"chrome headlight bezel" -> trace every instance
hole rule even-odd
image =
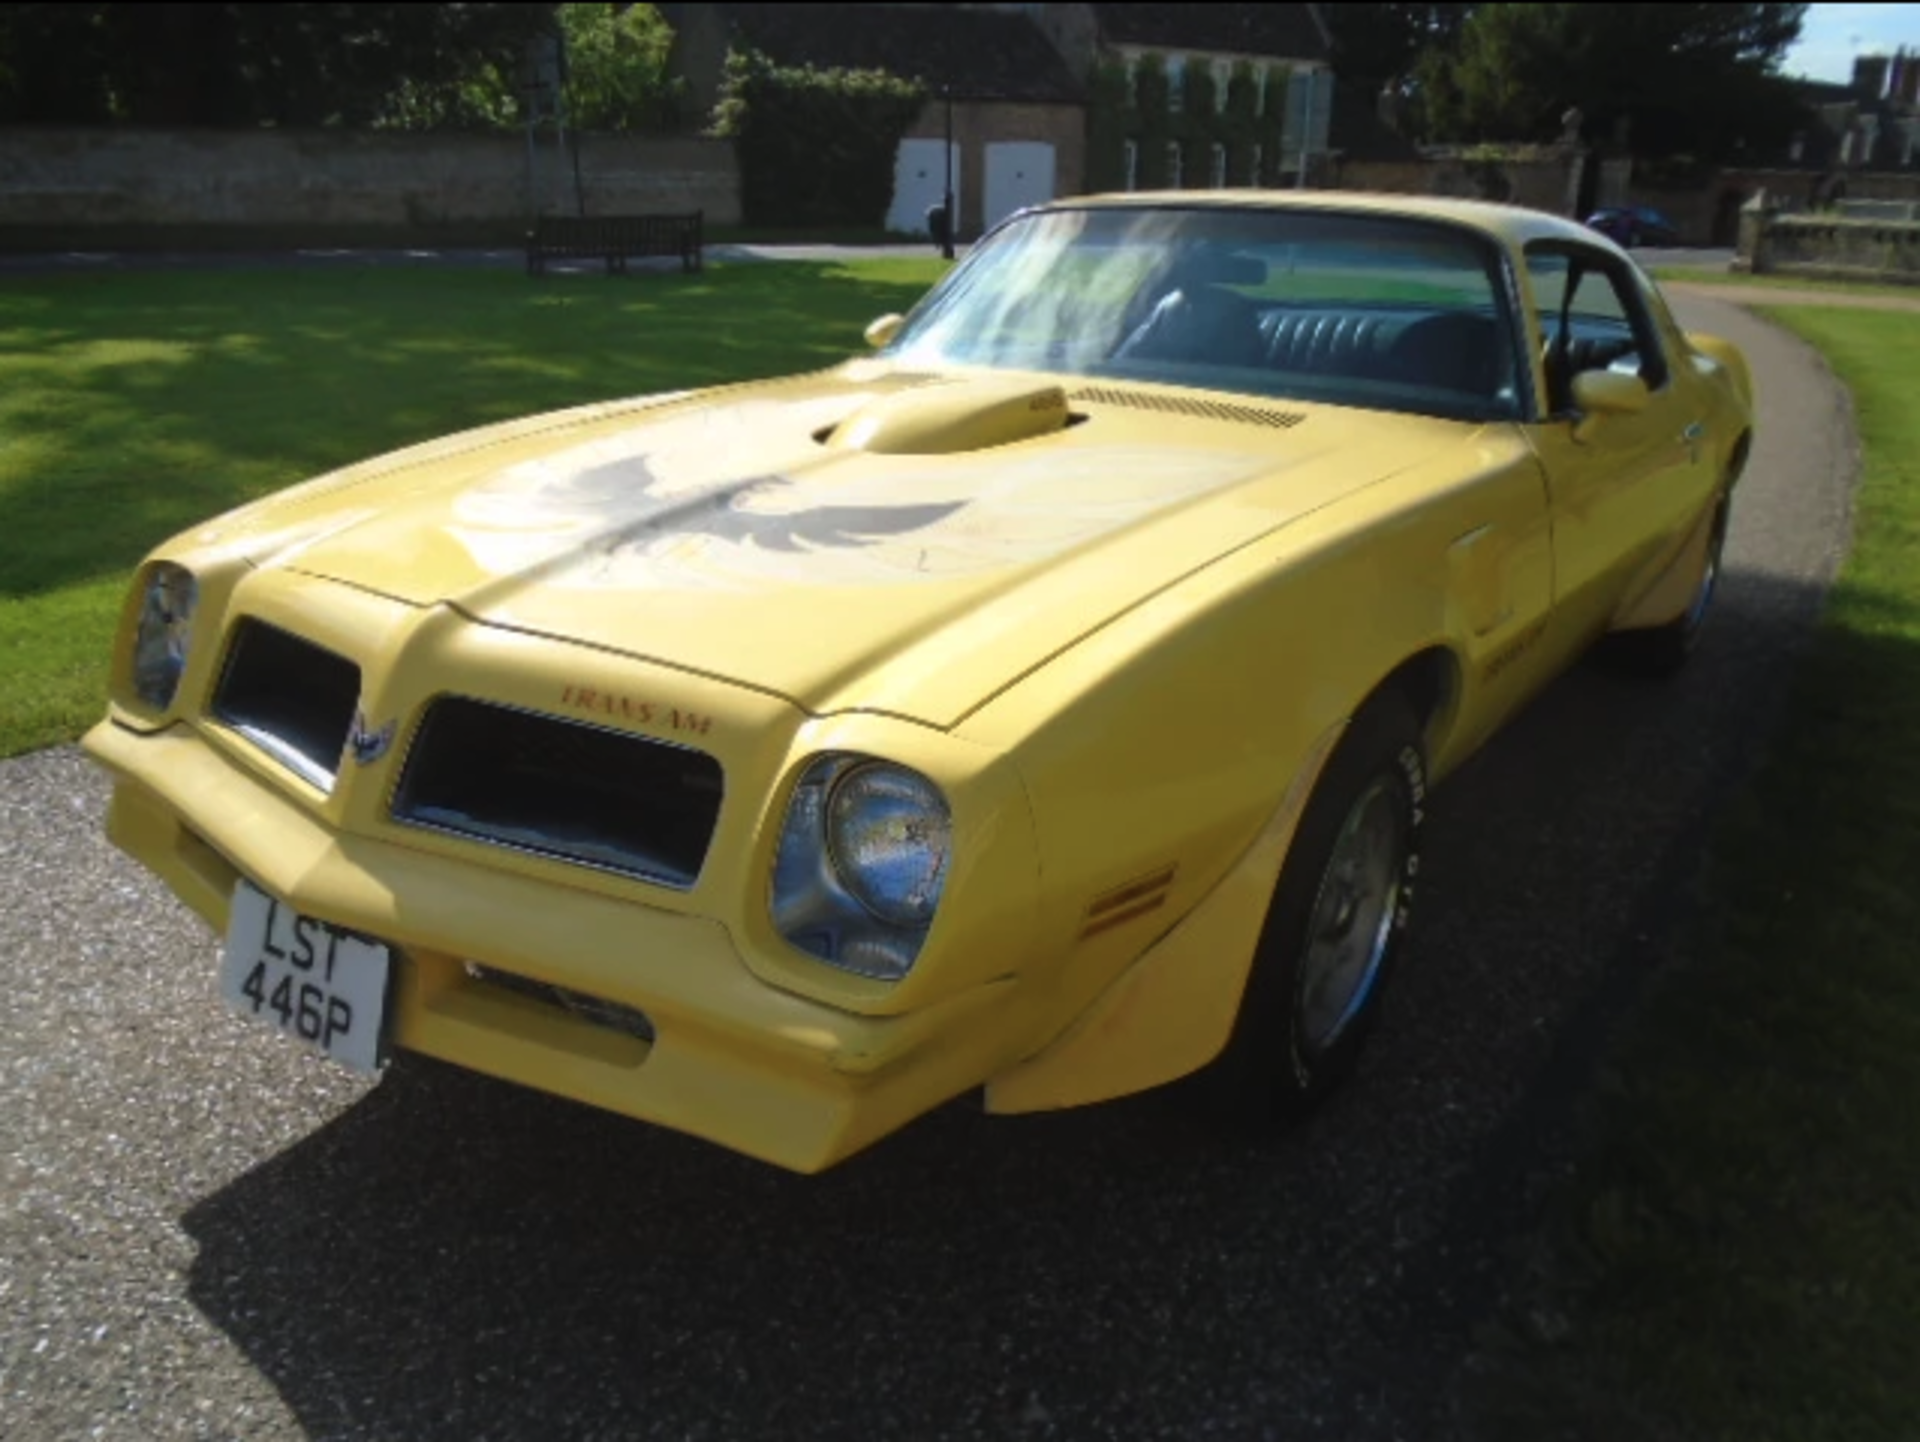
[[[875,757],[850,752],[818,756],[805,765],[789,798],[771,878],[769,905],[774,927],[790,945],[836,968],[879,980],[898,981],[909,973],[935,920],[951,866],[952,822],[950,806],[938,785],[918,771]],[[854,855],[863,840],[868,847],[898,844],[885,867]]]
[[[191,650],[193,624],[199,598],[199,585],[193,573],[177,563],[162,561],[149,566],[141,580],[141,597],[131,640],[128,674],[132,695],[142,705],[163,713],[173,707]]]

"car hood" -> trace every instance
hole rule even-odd
[[[1112,386],[1069,393],[1045,377],[903,375],[879,363],[856,363],[824,375],[638,405],[601,407],[445,442],[319,481],[233,517],[231,533],[257,566],[285,566],[422,606],[445,604],[485,624],[611,649],[776,694],[816,713],[852,708],[884,711],[944,726],[1122,612],[1220,556],[1474,432],[1460,423]]]

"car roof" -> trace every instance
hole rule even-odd
[[[1448,222],[1480,231],[1515,249],[1534,241],[1559,239],[1591,242],[1594,234],[1583,225],[1545,211],[1487,201],[1448,197],[1326,190],[1229,190],[1125,192],[1063,198],[1041,209],[1152,207],[1338,211],[1357,214],[1389,215]]]

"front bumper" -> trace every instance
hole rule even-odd
[[[823,1170],[1003,1067],[1016,988],[1010,979],[985,984],[918,1010],[890,1017],[857,1016],[774,988],[752,974],[722,923],[335,830],[253,776],[186,726],[140,735],[108,721],[89,732],[84,746],[116,779],[108,826],[112,841],[158,875],[214,928],[224,934],[234,885],[242,875],[300,911],[392,943],[397,976],[389,1014],[389,1039],[396,1046],[694,1135],[798,1172]],[[649,1042],[469,975],[468,961],[625,1004],[647,1013],[656,1034]]]

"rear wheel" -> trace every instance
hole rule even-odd
[[[1351,1067],[1373,1025],[1408,917],[1417,867],[1427,777],[1420,728],[1409,704],[1395,692],[1377,697],[1357,716],[1331,758],[1306,808],[1273,896],[1233,1035],[1213,1075],[1216,1096],[1229,1110],[1251,1121],[1274,1121],[1300,1112],[1334,1086]]]

